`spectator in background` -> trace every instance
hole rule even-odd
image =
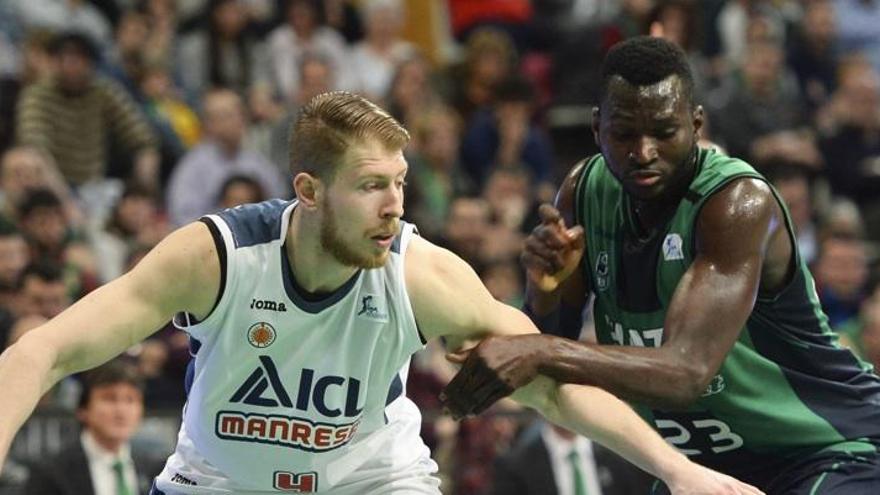
[[[59,165],[60,171],[68,182],[78,186],[90,181],[102,180],[107,169],[106,148],[111,145],[118,146],[133,156],[133,178],[151,188],[158,187],[158,156],[155,138],[146,121],[123,90],[113,83],[96,77],[95,68],[98,58],[97,50],[88,38],[77,34],[63,34],[53,41],[51,52],[57,69],[56,76],[39,82],[27,88],[19,101],[16,129],[18,141],[49,151]]]
[[[182,77],[184,89],[191,95],[196,95],[211,87],[227,87],[243,95],[250,85],[267,77],[265,70],[267,66],[265,47],[248,28],[248,18],[245,7],[240,0],[209,0],[206,15],[207,25],[206,29],[194,32],[180,40],[177,71]]]
[[[655,5],[655,0],[623,0],[619,2],[620,8],[616,16],[609,22],[600,28],[600,36],[603,54],[609,50],[613,45],[628,38],[642,34],[644,28]]]
[[[22,273],[29,263],[29,254],[26,242],[21,234],[11,223],[0,220],[0,348],[5,348],[11,328],[15,320],[18,308],[16,308],[18,291],[18,283]]]
[[[524,282],[521,270],[518,263],[512,259],[504,261],[497,261],[487,264],[480,274],[480,277],[487,289],[494,298],[507,304],[516,307],[522,307],[523,300]]]
[[[793,7],[792,3],[787,0],[772,2],[764,0],[733,0],[726,1],[717,16],[714,27],[720,38],[723,59],[719,63],[724,71],[723,66],[736,67],[743,65],[751,50],[750,46],[754,43],[774,40],[780,44],[784,43],[788,23],[795,14],[796,10],[787,7]]]
[[[837,40],[841,53],[864,53],[876,71],[880,73],[880,32],[877,28],[880,23],[880,0],[834,0],[833,5],[837,28]]]
[[[26,194],[30,191],[41,188],[50,190],[62,201],[66,215],[73,224],[79,224],[82,220],[82,214],[72,197],[71,192],[61,176],[54,161],[50,155],[43,151],[29,146],[18,146],[7,150],[0,158],[0,216],[16,222],[18,218],[17,210]]]
[[[302,61],[306,54],[314,54],[327,60],[331,66],[334,77],[331,83],[331,89],[350,89],[354,87],[349,74],[349,50],[342,36],[331,28],[322,25],[316,2],[312,0],[287,0],[286,12],[286,22],[271,32],[267,39],[272,80],[278,93],[285,101],[294,101],[299,90]]]
[[[408,159],[410,166],[409,178],[410,184],[406,198],[406,210],[410,219],[419,226],[421,234],[429,239],[437,239],[441,235],[451,203],[456,197],[474,192],[473,187],[461,169],[459,154],[459,144],[461,132],[461,122],[456,113],[449,107],[435,107],[422,110],[412,130],[413,144]]]
[[[347,43],[352,44],[363,38],[363,29],[359,10],[353,5],[351,0],[322,0],[321,4],[324,20],[327,26],[333,29],[342,35]]]
[[[300,82],[292,99],[287,101],[287,107],[285,113],[275,124],[271,132],[269,157],[281,174],[287,175],[289,170],[289,143],[291,138],[292,126],[298,114],[300,107],[312,98],[317,95],[331,90],[335,78],[332,64],[327,58],[310,53],[304,55],[299,66]]]
[[[533,19],[534,12],[530,0],[449,0],[448,5],[451,26],[455,37],[461,40],[466,39],[476,31],[485,26],[495,26],[506,31],[512,40],[516,40],[518,46],[525,46],[529,40],[529,22]]]
[[[29,263],[30,257],[25,239],[12,223],[0,220],[0,295],[0,307],[9,307],[7,296],[16,286],[20,276]]]
[[[431,67],[428,61],[415,51],[411,56],[400,61],[397,65],[385,98],[386,106],[393,117],[403,124],[408,129],[413,129],[426,109],[443,103],[431,83]],[[409,149],[420,146],[417,142],[410,142]]]
[[[243,142],[246,132],[246,118],[241,97],[229,90],[215,90],[208,93],[204,100],[204,123],[205,137],[200,144],[187,153],[173,171],[167,192],[168,210],[172,224],[178,226],[194,220],[200,216],[214,211],[223,184],[231,175],[242,174],[249,175],[259,181],[270,197],[287,197],[286,182],[278,170],[264,158],[243,148]]]
[[[249,121],[248,126],[248,132],[245,138],[245,147],[254,151],[274,162],[272,155],[273,151],[272,146],[275,130],[278,124],[285,116],[285,105],[276,98],[269,82],[260,82],[250,87],[246,96]]]
[[[823,134],[820,140],[820,148],[828,164],[827,177],[834,193],[849,198],[865,209],[880,208],[880,125],[880,76],[865,59],[856,57],[842,62],[838,74],[838,88],[818,118]]]
[[[737,75],[710,95],[710,115],[715,133],[733,156],[757,163],[782,154],[781,158],[793,159],[788,152],[807,146],[816,147],[810,142],[797,141],[792,147],[781,137],[786,135],[790,142],[799,136],[781,133],[798,129],[806,124],[796,81],[785,68],[782,48],[778,43],[771,41],[752,42]],[[819,153],[815,153],[803,160],[815,161]],[[810,166],[819,166],[813,162]]]
[[[196,145],[200,137],[201,124],[195,112],[185,101],[182,94],[175,86],[166,62],[158,60],[146,60],[143,64],[138,82],[138,91],[141,97],[142,107],[160,141],[161,164],[160,179],[162,184],[166,184],[174,166],[190,148]]]
[[[863,240],[853,237],[838,235],[832,235],[822,241],[814,270],[817,290],[824,311],[827,315],[832,328],[837,329],[841,324],[857,315],[861,304],[866,299],[865,288],[869,273],[866,246]]]
[[[521,435],[510,451],[499,456],[495,464],[494,479],[492,495],[627,495],[651,492],[653,478],[605,448],[558,426],[541,421]]]
[[[462,140],[461,150],[464,169],[478,186],[482,187],[494,168],[515,168],[524,167],[528,170],[536,183],[551,180],[554,167],[554,161],[551,144],[548,137],[537,127],[531,123],[534,91],[529,82],[521,76],[512,76],[499,83],[495,90],[495,101],[491,108],[478,111],[470,122]]]
[[[56,32],[68,31],[77,32],[89,37],[97,46],[100,52],[108,51],[113,41],[111,27],[107,18],[87,0],[43,0],[38,2],[22,0],[16,2],[18,8],[17,17],[24,29],[44,29]]]
[[[19,317],[36,315],[46,319],[50,319],[59,314],[71,304],[72,300],[65,284],[62,269],[57,265],[45,262],[38,262],[28,266],[19,277],[18,313]]]
[[[15,136],[15,120],[16,104],[22,91],[28,86],[41,79],[49,76],[52,71],[52,64],[49,52],[49,47],[52,37],[51,33],[37,30],[28,33],[20,45],[19,67],[17,71],[13,73],[0,74],[0,150],[5,149],[13,143]]]
[[[804,3],[803,20],[788,47],[787,61],[798,81],[801,92],[812,113],[824,104],[830,97],[836,86],[837,56],[835,42],[836,30],[832,2],[828,0],[809,0]]]
[[[113,209],[111,216],[103,228],[90,233],[91,246],[96,258],[100,260],[98,267],[98,275],[101,283],[108,282],[125,273],[127,260],[135,248],[143,246],[150,247],[154,246],[169,232],[167,223],[159,217],[159,206],[155,197],[149,190],[131,184],[125,190]]]
[[[69,228],[62,203],[58,197],[51,190],[39,188],[27,191],[19,206],[18,213],[19,225],[27,240],[31,250],[32,257],[36,260],[43,260],[55,262],[61,262],[64,257],[64,250],[73,238],[73,233]]]
[[[489,205],[484,199],[477,197],[459,197],[454,200],[450,206],[442,238],[440,244],[460,256],[478,271],[485,264],[483,252],[485,247],[487,234],[491,226]]]
[[[452,94],[450,98],[453,105],[467,123],[474,112],[489,105],[492,101],[495,86],[513,73],[517,65],[517,55],[511,38],[504,31],[487,27],[475,30],[467,39],[463,63],[450,68],[449,77]]]
[[[258,203],[264,201],[266,197],[264,190],[260,183],[251,177],[246,175],[235,175],[230,177],[226,180],[221,188],[218,203],[218,209],[226,209],[245,204]]]
[[[121,18],[115,30],[115,42],[106,54],[102,68],[108,75],[126,89],[131,97],[137,101],[141,100],[141,92],[138,84],[145,59],[145,46],[149,39],[150,28],[149,17],[143,12],[133,10],[125,13]]]
[[[352,48],[350,59],[351,72],[357,77],[356,88],[368,97],[377,100],[387,95],[397,65],[414,54],[415,46],[401,39],[401,33],[405,18],[405,9],[402,0],[367,0],[361,4],[365,23],[365,38]]]
[[[647,25],[642,33],[662,37],[676,44],[685,51],[694,76],[694,92],[696,101],[704,101],[709,87],[715,84],[712,68],[701,50],[700,40],[700,18],[698,12],[698,3],[692,0],[668,0],[655,3],[647,17]]]
[[[859,357],[868,361],[876,369],[880,369],[880,277],[875,277],[866,292],[869,295],[861,305],[858,315],[842,324],[838,330],[841,335],[841,343],[853,349]]]
[[[143,379],[132,367],[117,360],[110,362],[87,373],[76,416],[82,426],[80,438],[64,448],[56,455],[34,466],[24,491],[25,495],[61,495],[74,493],[78,495],[127,494],[145,494],[149,492],[152,478],[161,471],[162,465],[160,461],[132,448],[131,440],[141,423],[144,408]]]
[[[783,162],[765,166],[766,176],[774,186],[788,208],[794,226],[799,251],[804,261],[808,264],[812,264],[816,257],[818,251],[817,230],[814,222],[816,214],[813,208],[812,189],[809,176],[802,166],[794,164],[788,164]]]

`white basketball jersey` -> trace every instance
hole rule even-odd
[[[181,325],[190,335],[197,350],[178,445],[156,482],[156,494],[316,492],[342,494],[389,493],[439,493],[435,465],[419,435],[422,416],[404,392],[410,356],[423,347],[404,282],[404,254],[415,227],[403,222],[385,267],[360,270],[338,290],[316,302],[297,287],[283,246],[295,201],[273,200],[258,204],[241,206],[203,218],[215,237],[222,265],[221,294],[215,307],[204,321]]]

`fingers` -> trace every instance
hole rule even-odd
[[[572,243],[572,248],[577,251],[583,250],[585,246],[585,235],[583,227],[578,225],[566,230],[566,234]]]
[[[484,384],[487,380],[475,359],[466,359],[461,369],[449,383],[440,395],[440,399],[444,406],[455,419],[460,419],[468,415],[473,408],[476,402],[474,391]]]
[[[556,208],[549,204],[545,203],[545,204],[540,205],[538,212],[542,223],[556,223],[562,220],[561,214],[559,212]]]
[[[482,397],[470,412],[470,414],[477,415],[481,414],[499,400],[509,395],[513,392],[512,388],[501,382],[492,382],[478,393]]]
[[[529,237],[525,242],[525,246],[522,258],[523,263],[528,267],[543,269],[548,273],[554,273],[561,269],[564,265],[564,255],[565,251],[562,249],[556,249],[549,247],[543,242],[533,237]]]
[[[466,360],[470,352],[468,351],[457,351],[455,352],[450,352],[445,355],[446,360],[454,364],[463,364]]]

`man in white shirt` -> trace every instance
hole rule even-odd
[[[83,427],[79,440],[63,448],[60,452],[43,463],[32,468],[24,495],[138,495],[148,493],[150,481],[161,469],[161,461],[152,461],[132,453],[129,441],[140,425],[143,414],[143,380],[132,367],[118,361],[113,361],[94,370],[87,375],[84,388],[76,414]]]

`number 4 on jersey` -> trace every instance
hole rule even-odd
[[[299,474],[281,471],[274,472],[274,489],[296,493],[311,493],[317,491],[317,473],[313,472]]]

